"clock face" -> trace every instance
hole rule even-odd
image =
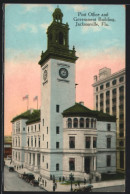
[[[43,80],[46,81],[47,77],[47,70],[44,70],[43,76]]]
[[[62,68],[59,70],[59,74],[61,78],[67,78],[68,76],[68,70],[64,68]]]

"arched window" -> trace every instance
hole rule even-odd
[[[86,128],[89,128],[89,118],[87,118],[86,121]]]
[[[59,32],[59,44],[63,45],[63,33],[61,32]]]
[[[83,128],[84,126],[84,118],[80,118],[80,128]]]
[[[74,128],[78,128],[78,119],[76,118],[74,118],[73,122],[73,126]]]
[[[91,119],[91,128],[93,128],[93,123],[94,123],[93,119]]]
[[[68,128],[72,128],[72,119],[70,118],[68,118]]]

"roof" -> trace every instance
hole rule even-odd
[[[102,111],[97,111],[89,109],[86,107],[78,103],[75,103],[75,105],[63,111],[62,115],[64,116],[62,117],[77,116],[84,116],[96,118],[99,121],[105,121],[114,122],[116,121],[116,117],[114,116],[112,116],[106,113],[100,112]]]
[[[27,122],[25,123],[29,124],[33,122],[41,121],[40,120],[40,110],[33,110],[33,112],[30,111],[32,110],[27,110],[29,111],[24,112],[19,115],[17,115],[17,116],[13,118],[11,122],[14,122],[19,119],[27,119]]]

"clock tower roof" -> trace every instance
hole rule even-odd
[[[53,20],[49,27],[48,26],[47,33],[47,49],[43,54],[43,51],[42,50],[41,58],[39,62],[40,65],[43,66],[45,62],[51,58],[65,61],[74,63],[78,58],[75,54],[76,53],[74,45],[71,51],[69,48],[69,27],[68,23],[65,24],[62,22],[63,14],[60,8],[56,8],[53,13],[52,16],[53,16]]]

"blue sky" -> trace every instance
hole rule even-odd
[[[69,33],[71,41],[70,44],[71,49],[74,43],[76,50],[83,50],[94,49],[98,47],[98,50],[110,47],[110,46],[115,45],[124,48],[125,36],[124,37],[125,31],[125,8],[121,5],[59,5],[64,15],[63,20],[64,23],[68,22],[70,27],[70,31]],[[5,6],[5,24],[6,44],[6,48],[13,48],[13,49],[26,51],[26,50],[34,48],[38,51],[45,50],[47,41],[45,32],[48,25],[52,20],[52,15],[53,11],[57,6],[56,4],[52,4],[44,6],[45,5],[12,4]],[[92,12],[101,14],[109,12],[109,17],[115,19],[115,22],[110,22],[110,28],[102,28],[98,31],[93,30],[95,27],[85,31],[85,27],[75,27],[75,23],[73,19],[76,16],[80,9],[82,13]],[[78,40],[80,36],[80,42]]]

